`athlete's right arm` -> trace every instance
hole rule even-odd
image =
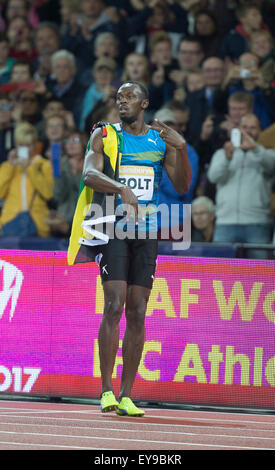
[[[85,185],[91,187],[97,192],[112,193],[120,193],[123,186],[122,184],[110,178],[103,173],[104,163],[103,149],[102,132],[100,128],[95,130],[91,137],[90,148],[85,157],[83,169],[83,181]]]
[[[102,132],[100,127],[93,132],[90,144],[90,148],[85,157],[83,169],[83,181],[85,185],[94,189],[94,191],[112,194],[116,193],[121,195],[121,199],[124,204],[132,206],[134,209],[137,216],[138,208],[138,199],[129,187],[109,177],[103,173],[104,165],[103,143],[102,138]]]

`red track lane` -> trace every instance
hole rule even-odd
[[[222,412],[157,409],[145,408],[145,416],[141,418],[118,417],[114,413],[102,414],[97,406],[76,404],[12,401],[0,400],[0,450],[89,450],[94,449],[105,450],[109,449],[128,450],[275,450],[275,416],[266,414],[232,413]]]

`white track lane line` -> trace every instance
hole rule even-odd
[[[200,412],[190,410],[186,411],[187,414],[181,417],[177,416],[181,410],[176,410],[174,409],[169,411],[169,414],[159,415],[152,414],[149,416],[155,418],[183,420],[184,419],[200,420],[213,421],[231,421],[236,423],[241,422],[241,423],[246,422],[248,423],[253,422],[259,423],[260,422],[267,424],[271,423],[275,425],[275,416],[260,414],[262,415],[243,413],[231,413],[204,411]],[[95,409],[88,408],[84,410],[63,410],[63,406],[65,408],[69,405],[61,404],[57,406],[63,405],[62,409],[43,409],[39,410],[38,408],[35,409],[19,407],[0,407],[0,413],[10,412],[8,410],[14,410],[14,412],[25,413],[62,413],[68,413],[93,414],[99,414],[99,406],[96,410],[94,405],[90,405]],[[259,416],[268,416],[273,419],[269,421],[259,421],[257,418]],[[161,411],[154,408],[144,408],[146,413],[145,417],[149,415],[150,411]],[[210,417],[203,417],[189,416],[189,413],[193,415],[202,413]],[[213,414],[220,415],[225,417],[223,419],[219,418],[212,418]],[[241,417],[247,417],[256,418],[250,420],[243,420]],[[240,417],[240,419],[228,419],[229,416]],[[84,406],[83,404],[78,406]],[[166,408],[165,411],[168,411]]]
[[[135,430],[115,428],[107,428],[107,429],[100,427],[92,427],[91,430],[94,431],[112,431],[110,432],[143,433],[147,432],[150,433],[164,434],[166,435],[170,434],[196,436],[200,436],[203,434],[199,433],[195,433],[180,431],[157,431],[147,430],[149,431],[135,429]],[[239,435],[232,435],[219,433],[219,434],[210,433],[206,433],[202,435],[204,436],[221,437],[245,439],[254,439],[275,441],[275,435],[272,437],[253,436]],[[46,424],[38,424],[40,425],[21,423],[13,423],[1,422],[0,426],[4,425],[13,426],[22,426],[26,427],[29,426],[33,427],[36,426],[40,428],[43,427],[49,427],[64,428],[68,429],[68,426],[62,426]],[[77,430],[83,429],[87,431],[87,427],[83,426],[77,426]],[[76,429],[74,426],[72,429]],[[69,436],[73,436],[72,434]]]
[[[42,419],[62,421],[67,421],[86,422],[90,424],[94,422],[98,424],[99,420],[97,419],[89,419],[73,418],[53,417],[23,416],[28,419]],[[140,422],[134,421],[133,420],[133,424],[135,424],[154,427],[155,426],[159,427],[163,426],[176,427],[184,427],[193,428],[192,424],[188,425],[184,424],[174,424],[154,423],[142,422],[142,418],[140,418]],[[207,425],[203,425],[199,426],[196,425],[196,429],[201,427],[203,430],[208,428],[213,429],[224,429],[224,426],[219,426]],[[245,430],[250,431],[264,431],[271,432],[273,429],[261,429],[250,427],[252,428],[246,427]],[[124,421],[125,417],[121,417],[115,422],[118,424],[131,424],[130,420]],[[113,422],[113,420],[108,420],[100,419],[101,423],[107,423],[109,424]],[[11,415],[11,418],[22,418],[22,415]],[[232,429],[236,429],[236,426],[232,427],[227,426],[226,429],[228,430]],[[6,418],[10,417],[7,415],[2,415]]]
[[[201,415],[202,413],[206,415],[221,414],[225,416],[246,416],[248,415],[253,417],[257,415],[251,411],[251,413],[245,412],[214,411],[206,410],[201,411],[199,410],[184,409],[182,410],[174,408],[169,409],[167,408],[162,408],[168,413],[177,413],[182,411],[187,413],[197,414]],[[16,404],[20,405],[20,406],[12,408],[11,409],[21,409],[28,410],[32,407],[27,407],[23,408],[21,405],[25,405],[29,404],[33,406],[36,405],[36,408],[32,408],[33,409],[38,409],[40,404],[42,407],[51,405],[47,402],[35,402],[31,403],[26,401],[14,400],[7,400],[1,399],[1,393],[0,396],[0,403],[3,405],[4,403],[8,405],[11,404]],[[82,404],[74,404],[72,405],[68,403],[52,403],[51,406],[62,409],[63,408],[67,408],[71,406],[82,408],[85,407],[86,409],[79,412],[90,412],[99,408],[99,404],[97,405],[92,404],[88,405]],[[152,411],[154,412],[159,410],[159,408],[155,408],[146,407],[146,410]],[[269,416],[271,414],[268,412],[265,413],[263,409],[261,415]],[[0,409],[10,409],[9,406],[0,406]],[[76,412],[79,410],[71,410]]]
[[[275,426],[275,416],[274,421],[248,420],[237,420],[214,418],[198,418],[190,416],[186,416],[182,417],[174,416],[153,415],[145,414],[145,418],[149,417],[153,419],[156,418],[165,420],[166,419],[172,419],[178,421],[185,421],[183,420],[192,421],[200,421],[213,422],[232,423],[239,424],[237,423],[245,424],[265,424]],[[93,414],[98,415],[100,410],[88,411],[66,410],[63,411],[59,410],[36,410],[34,411],[26,409],[10,408],[16,411],[9,411],[5,408],[5,412],[0,412],[0,416],[11,415],[15,413],[19,413],[23,415],[34,414],[70,414],[70,413],[74,414],[78,413],[83,414],[87,413],[89,415]],[[251,416],[255,415],[248,415]]]
[[[45,444],[25,443],[18,443],[6,441],[0,441],[0,444],[10,445],[17,446],[37,447],[43,447],[65,449],[72,449],[91,450],[117,450],[112,448],[107,448],[101,449],[93,447],[75,446],[56,445],[52,444]],[[1,445],[0,448],[1,450]]]
[[[49,410],[51,409],[46,410],[42,409],[40,410],[38,409],[34,410],[26,408],[8,408],[10,409],[0,407],[0,413],[13,413],[18,412],[23,414],[32,413],[39,413],[48,414],[46,413],[67,414],[72,413],[72,414],[76,413],[83,414],[98,414],[98,410],[70,410]],[[6,411],[1,411],[1,410],[5,410]]]
[[[199,447],[214,447],[224,449],[262,450],[275,450],[270,448],[259,447],[243,446],[238,446],[215,444],[194,443],[184,442],[176,442],[152,440],[146,440],[121,438],[117,438],[97,437],[93,436],[89,437],[85,436],[79,436],[63,435],[55,434],[39,433],[22,432],[19,436],[25,435],[49,437],[64,438],[69,439],[67,438],[78,439],[76,438],[84,439],[110,441],[126,441],[136,443],[144,443],[161,444],[177,446],[180,448],[183,446]],[[3,434],[12,434],[19,435],[15,432],[5,431],[0,431],[0,435]]]

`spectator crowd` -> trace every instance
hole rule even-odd
[[[179,194],[175,192],[165,172],[160,186],[160,203],[192,204],[192,241],[234,243],[275,244],[275,55],[274,42],[275,20],[275,0],[0,0],[0,236],[23,234],[20,216],[30,212],[39,237],[69,237],[81,177],[86,145],[93,125],[100,120],[115,123],[119,121],[115,103],[116,90],[126,80],[135,80],[147,85],[149,92],[149,106],[144,116],[149,125],[156,117],[183,134],[188,144],[188,152],[192,169],[192,182],[187,194]],[[232,140],[232,129],[241,131],[239,144]],[[250,256],[256,258],[264,255],[255,248]]]

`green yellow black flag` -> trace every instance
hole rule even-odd
[[[93,201],[94,193],[93,189],[85,185],[82,178],[81,179],[79,193],[73,220],[67,256],[68,265],[73,265],[76,263],[76,259],[81,246],[80,240],[84,238],[89,239],[93,238],[88,234],[82,226],[82,223],[90,212]],[[120,132],[120,125],[106,124],[102,127],[102,133],[104,149],[104,171],[110,178],[116,179],[121,158],[122,140],[122,135]],[[91,138],[88,143],[86,153],[90,151]]]

